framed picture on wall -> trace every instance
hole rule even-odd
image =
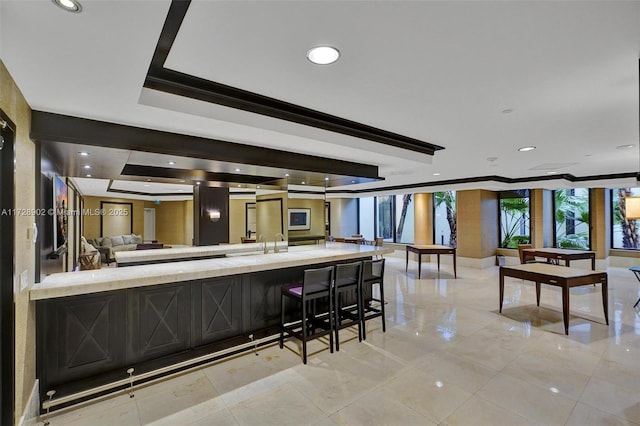
[[[53,179],[54,202],[53,217],[54,226],[53,241],[53,245],[54,251],[59,250],[62,246],[66,244],[68,231],[67,226],[68,193],[68,188],[64,178],[56,175]]]
[[[288,208],[288,230],[310,230],[310,216],[311,210],[307,208]]]

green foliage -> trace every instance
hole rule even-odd
[[[500,200],[500,208],[501,212],[500,219],[502,242],[501,240],[500,247],[505,248],[517,248],[518,244],[528,244],[530,241],[530,235],[518,235],[521,223],[524,221],[527,232],[529,229],[529,197],[519,197],[517,198],[505,198]]]
[[[569,190],[554,190],[555,203],[556,241],[558,247],[564,248],[589,249],[589,235],[588,230],[589,220],[589,198],[581,195],[571,195]],[[577,232],[573,234],[566,234],[566,223],[567,219],[574,219],[576,229],[581,225],[586,225],[587,231]]]

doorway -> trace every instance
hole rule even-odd
[[[14,167],[15,125],[9,120],[4,111],[0,110],[0,186],[2,190],[0,194],[0,243],[0,328],[2,332],[0,338],[0,424],[14,424],[14,396],[15,390],[14,375],[15,341],[14,337],[15,329],[14,294],[14,237],[15,231],[14,214]]]
[[[145,242],[151,242],[156,240],[156,223],[155,208],[144,208],[144,235],[143,237]]]

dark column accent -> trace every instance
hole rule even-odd
[[[200,186],[195,186],[194,191],[194,245],[199,246],[212,245],[229,242],[229,188],[224,188]],[[214,211],[219,212],[221,218],[214,220],[210,219],[209,214]]]

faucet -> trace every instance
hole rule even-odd
[[[259,235],[258,240],[259,244],[261,241],[263,244],[262,248],[264,253],[264,254],[268,254],[268,248],[267,243],[263,235]]]
[[[277,242],[280,241],[284,241],[284,236],[282,233],[278,233],[275,235],[274,244],[274,252],[277,253],[279,252],[279,247],[278,249]]]

